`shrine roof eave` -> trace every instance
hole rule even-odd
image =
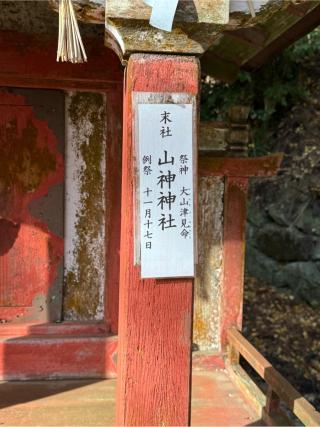
[[[131,3],[143,4],[141,0],[122,1],[120,8],[118,0],[108,0],[108,8],[105,12],[105,0],[73,0],[78,18],[85,23],[105,24],[105,45],[113,49],[124,63],[132,53],[141,52],[184,54],[200,56],[203,73],[227,82],[233,82],[241,69],[252,71],[260,67],[272,57],[303,36],[320,24],[320,1],[306,0],[302,2],[284,0],[262,1],[254,2],[259,5],[254,18],[243,10],[243,2],[233,2],[229,22],[225,25],[206,22],[200,22],[200,17],[196,14],[188,17],[186,13],[180,11],[174,25],[172,32],[167,32],[150,27],[148,20],[148,10],[145,6],[133,8]],[[50,0],[51,7],[57,11],[58,0]]]

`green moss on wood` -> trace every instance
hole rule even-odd
[[[50,172],[56,170],[56,164],[55,157],[46,146],[40,147],[38,143],[38,130],[30,118],[23,129],[18,129],[18,124],[15,118],[0,126],[0,133],[1,137],[0,148],[0,195],[9,194],[14,188],[23,193],[31,192],[38,188],[42,181]]]
[[[77,213],[76,229],[77,239],[74,251],[74,258],[75,262],[72,270],[65,273],[65,285],[64,312],[69,316],[87,320],[95,319],[99,308],[100,296],[100,271],[104,264],[104,259],[96,259],[101,257],[101,253],[94,251],[95,243],[99,236],[104,216],[104,184],[101,166],[101,159],[103,159],[105,119],[103,95],[90,93],[77,93],[72,97],[69,109],[70,119],[76,131],[75,143],[77,151],[83,160],[83,165],[80,172],[80,209]],[[83,126],[89,122],[89,134]]]

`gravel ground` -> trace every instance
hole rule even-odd
[[[247,278],[245,284],[244,307],[244,323],[243,332],[248,339],[273,365],[287,380],[320,411],[320,311],[312,308],[289,293],[283,293],[270,285],[262,283],[252,278]]]

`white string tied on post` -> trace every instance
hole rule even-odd
[[[76,16],[73,7],[72,0],[59,0],[59,33],[57,55],[57,61],[65,62],[80,63],[86,62],[87,58],[84,46],[81,37]]]

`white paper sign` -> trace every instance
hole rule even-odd
[[[139,150],[139,201],[140,223],[141,265],[141,278],[193,277],[195,260],[194,247],[194,196],[193,145],[193,104],[138,104],[138,122],[137,134]]]

